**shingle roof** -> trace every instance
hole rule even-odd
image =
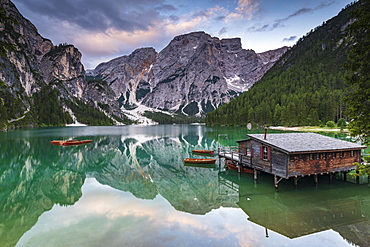
[[[288,153],[301,152],[323,151],[338,150],[363,149],[367,147],[354,143],[314,133],[291,133],[269,134],[267,133],[265,141],[264,134],[248,134],[247,136],[260,142],[264,144],[272,146],[282,150]]]

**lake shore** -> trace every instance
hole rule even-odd
[[[271,129],[288,131],[292,131],[307,132],[344,132],[348,133],[348,129],[333,128],[314,126],[296,126],[292,127],[280,126],[270,126],[269,128]]]

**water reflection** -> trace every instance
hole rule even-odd
[[[330,185],[328,177],[321,177],[319,188],[313,187],[313,178],[306,177],[300,180],[301,189],[294,190],[292,185],[286,181],[282,184],[284,190],[277,193],[270,190],[265,186],[260,186],[261,183],[271,183],[272,179],[271,175],[261,175],[257,185],[253,180],[252,175],[248,175],[243,178],[238,177],[236,173],[232,174],[221,174],[221,183],[226,184],[238,191],[239,197],[238,205],[248,216],[248,220],[266,228],[266,238],[271,230],[292,239],[331,229],[335,230],[349,242],[361,246],[370,246],[370,202],[369,187],[366,185],[355,185],[344,181],[336,180]]]
[[[82,187],[88,176],[96,179],[99,183],[124,192],[128,192],[136,198],[155,202],[159,197],[165,199],[175,210],[202,216],[222,207],[233,208],[240,208],[246,213],[249,221],[290,238],[294,238],[333,228],[349,241],[358,244],[369,243],[364,240],[370,233],[368,217],[370,212],[370,198],[367,187],[360,187],[345,183],[315,191],[313,187],[300,182],[303,190],[295,191],[290,184],[278,194],[273,192],[272,180],[262,175],[257,185],[250,176],[239,176],[235,173],[219,173],[217,169],[184,166],[183,159],[195,156],[190,152],[194,149],[210,149],[217,150],[217,130],[198,126],[180,126],[157,126],[152,128],[136,126],[118,127],[101,127],[48,129],[0,133],[1,164],[0,173],[0,246],[14,246],[24,234],[35,225],[41,215],[52,209],[54,205],[66,206],[75,204],[83,195]],[[81,139],[92,139],[94,143],[82,146],[62,147],[49,145],[51,139],[66,139],[72,136]],[[245,137],[244,129],[236,132],[230,132],[228,142],[234,142]],[[145,210],[156,210],[154,203]],[[106,203],[103,199],[99,205]]]
[[[88,133],[86,128],[79,129],[64,133],[47,129],[41,130],[36,134],[32,131],[1,133],[0,146],[1,154],[0,179],[0,207],[1,211],[0,220],[0,246],[14,246],[20,237],[36,223],[39,216],[52,208],[54,204],[65,205],[73,205],[82,195],[81,188],[87,176],[95,177],[99,182],[120,190],[131,192],[135,197],[145,199],[153,199],[159,194],[166,198],[177,210],[200,214],[204,214],[214,208],[221,207],[221,201],[217,194],[217,172],[196,168],[190,169],[184,166],[183,159],[192,155],[190,150],[200,147],[211,149],[216,145],[214,141],[203,136],[203,131],[195,130],[197,134],[195,139],[192,132],[186,131],[181,127],[171,129],[170,133],[165,128],[159,127],[151,134],[144,129],[130,127],[122,129],[98,130],[100,136],[93,136],[93,143],[88,145],[67,147],[53,146],[49,144],[51,137],[57,139],[61,136],[66,139],[72,135],[84,139]],[[214,188],[213,192],[202,188]]]

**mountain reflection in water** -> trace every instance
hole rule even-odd
[[[192,149],[204,149],[217,150],[218,145],[225,145],[244,138],[246,133],[245,129],[223,129],[231,136],[237,136],[231,140],[219,140],[218,136],[219,130],[202,126],[182,126],[122,127],[101,127],[57,128],[19,131],[0,133],[1,164],[0,169],[0,246],[15,246],[26,233],[36,225],[40,217],[56,205],[73,207],[84,195],[82,188],[87,178],[94,178],[98,183],[120,191],[129,193],[138,199],[154,202],[162,198],[166,201],[177,211],[202,216],[209,214],[214,210],[225,208],[242,208],[248,221],[267,229],[265,234],[278,233],[292,239],[329,229],[333,229],[349,242],[363,246],[370,245],[370,227],[369,223],[370,211],[370,198],[368,185],[356,185],[337,180],[332,185],[323,177],[318,188],[313,187],[310,178],[305,178],[300,181],[298,190],[294,189],[290,180],[282,182],[279,193],[274,193],[271,176],[261,175],[256,185],[251,175],[239,175],[233,171],[228,172],[198,167],[184,166],[183,159],[193,157]],[[93,139],[93,143],[84,146],[66,147],[53,146],[48,143],[52,139],[68,139],[71,135],[82,139]],[[156,205],[152,205],[145,210],[155,210]],[[103,205],[104,201],[94,202]]]

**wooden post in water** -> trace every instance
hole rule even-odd
[[[278,192],[278,183],[284,178],[278,178],[278,176],[274,175],[274,180],[275,192]]]
[[[317,189],[318,185],[318,175],[316,174],[314,174],[314,183]]]
[[[278,186],[277,177],[278,176],[274,175],[274,180],[275,192],[279,191],[278,190]]]
[[[294,184],[295,188],[297,188],[298,182],[298,178],[296,177],[294,177]]]
[[[257,184],[257,179],[258,177],[257,176],[258,172],[256,168],[252,169],[254,170],[254,183],[255,187]]]

